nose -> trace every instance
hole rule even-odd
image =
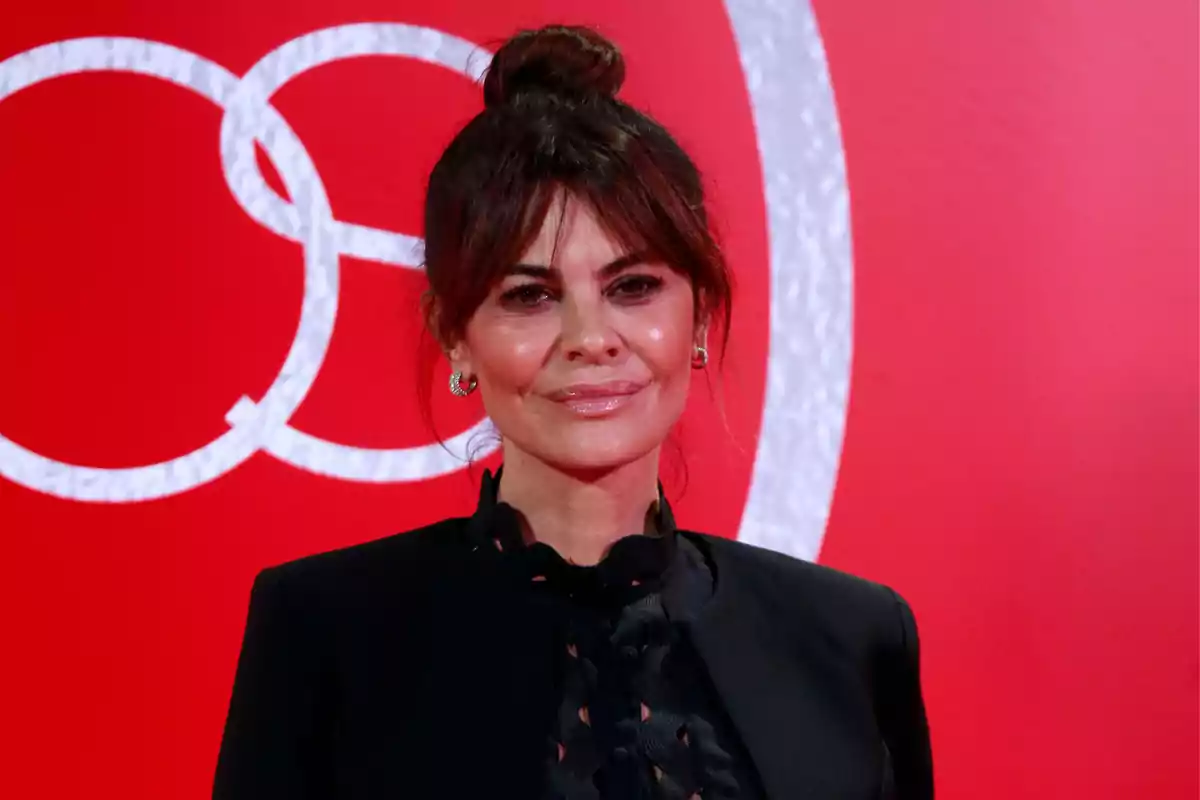
[[[618,359],[624,348],[623,342],[609,320],[601,303],[575,300],[569,300],[563,303],[562,342],[563,351],[568,361],[587,363],[605,363]]]

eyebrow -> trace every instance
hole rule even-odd
[[[620,257],[604,265],[600,270],[601,277],[608,278],[632,267],[646,262],[647,254],[643,252],[633,252]],[[551,266],[521,263],[516,263],[506,271],[505,275],[523,275],[543,279],[555,277],[560,271],[556,268]]]

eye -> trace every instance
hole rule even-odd
[[[532,283],[526,283],[506,290],[500,296],[499,301],[502,307],[520,309],[531,309],[536,308],[545,302],[554,299],[544,284]]]
[[[645,299],[654,294],[662,287],[663,283],[662,279],[651,275],[629,275],[621,278],[612,284],[606,292],[610,297],[614,297],[620,300],[640,300]]]

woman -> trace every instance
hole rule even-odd
[[[452,394],[479,393],[503,440],[504,468],[485,475],[475,515],[263,571],[255,585],[214,787],[217,800],[280,798],[771,798],[931,798],[931,757],[918,673],[917,636],[910,608],[892,590],[793,558],[677,529],[657,481],[660,446],[683,409],[693,369],[707,368],[710,328],[728,332],[731,280],[706,220],[700,178],[690,159],[657,123],[615,98],[625,70],[614,45],[587,29],[556,27],[520,34],[499,49],[484,82],[485,109],[459,132],[430,175],[426,206],[427,321],[453,365]]]

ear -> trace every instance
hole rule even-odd
[[[427,292],[422,299],[422,306],[427,329],[435,338],[450,364],[452,371],[461,372],[466,376],[473,375],[469,348],[466,343],[461,337],[453,341],[447,341],[441,336],[440,313],[440,308],[432,292]]]
[[[709,315],[703,312],[698,318],[695,324],[694,329],[693,342],[695,346],[702,347],[707,349],[709,326]]]
[[[473,377],[474,373],[469,351],[464,343],[460,343],[446,352],[452,371],[462,373],[464,377]]]
[[[709,306],[707,292],[701,289],[696,291],[695,300],[694,330],[693,343],[697,346],[706,347],[708,334],[712,315]]]

